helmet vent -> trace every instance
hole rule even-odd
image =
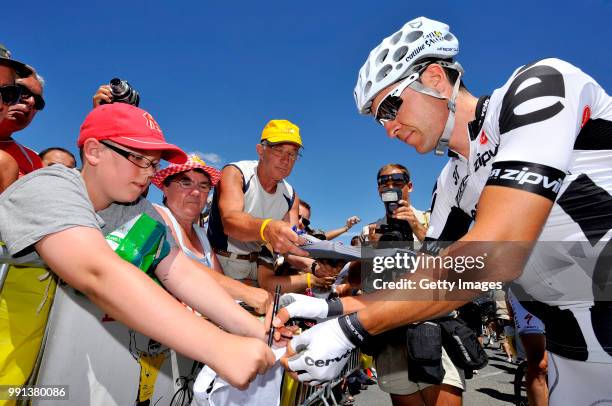
[[[370,62],[368,61],[365,68],[365,76],[368,77],[369,77],[370,73]]]
[[[390,42],[392,46],[393,45],[397,44],[400,39],[402,35],[402,31],[401,30],[397,32],[390,38]]]
[[[404,46],[406,45],[402,46],[395,51],[393,55],[393,60],[396,62],[402,60],[407,53],[408,51],[408,46]]]
[[[445,40],[450,41],[454,40],[454,36],[450,33],[447,33],[444,37]]]
[[[369,92],[372,86],[372,81],[368,81],[366,84],[365,89],[364,89],[366,93]]]
[[[388,48],[384,48],[379,54],[376,59],[377,65],[379,65],[383,63],[386,59],[389,52],[389,50]]]
[[[395,68],[397,70],[401,70],[403,66],[403,63],[400,63],[396,65]]]
[[[385,78],[389,73],[392,69],[392,67],[389,63],[388,65],[386,65],[381,69],[379,71],[376,77],[376,81],[379,81]]]
[[[417,40],[422,37],[423,33],[422,31],[412,31],[407,34],[405,42],[410,43],[411,43]]]

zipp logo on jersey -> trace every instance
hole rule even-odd
[[[330,362],[331,363],[337,362],[336,363],[340,362],[344,359],[348,358],[351,352],[351,350],[347,350],[347,352],[340,356],[324,360],[318,359],[320,360],[315,360],[309,356],[305,356],[305,361],[306,365],[311,366],[320,367],[329,366]]]
[[[543,165],[525,162],[513,161],[505,161],[507,162],[494,163],[491,172],[487,181],[487,185],[505,186],[519,189],[535,193],[554,201],[562,185],[565,175],[561,170]]]
[[[490,149],[481,154],[482,153],[478,153],[476,159],[474,163],[474,171],[476,172],[482,167],[486,166],[488,162],[492,160],[497,154],[498,153],[499,145],[496,145],[494,149]]]

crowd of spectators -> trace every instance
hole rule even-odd
[[[276,362],[272,350],[266,345],[271,305],[277,288],[283,293],[299,293],[332,300],[336,297],[359,296],[362,292],[360,268],[342,261],[311,258],[301,247],[307,236],[330,241],[348,232],[362,220],[356,215],[349,216],[342,227],[326,231],[313,227],[315,210],[287,180],[304,146],[299,126],[288,120],[269,120],[254,148],[258,159],[233,162],[221,168],[212,167],[196,154],[186,155],[178,146],[168,143],[155,119],[140,107],[114,101],[110,85],[101,85],[93,98],[93,109],[83,121],[77,142],[81,164],[78,170],[75,155],[66,147],[52,146],[37,153],[16,141],[15,134],[28,127],[38,112],[44,109],[44,79],[34,68],[13,59],[5,46],[0,48],[0,236],[13,256],[31,255],[42,259],[59,278],[82,293],[114,319],[193,360],[209,365],[226,381],[239,388],[247,388],[257,375],[265,373]],[[353,395],[376,381],[396,405],[442,402],[459,406],[465,386],[465,374],[442,349],[443,378],[437,384],[409,376],[410,362],[406,340],[406,326],[379,335],[370,376],[358,370],[341,386],[350,390],[344,401],[351,404]],[[386,215],[370,221],[351,237],[351,245],[374,244],[397,232],[403,241],[422,242],[427,234],[429,211],[412,207],[411,198],[414,188],[409,169],[400,163],[388,163],[376,173],[376,186]],[[110,250],[105,238],[143,212],[168,228],[156,242],[158,249],[147,268],[123,260]],[[162,205],[153,205],[145,199],[150,182],[163,192]],[[274,334],[278,346],[293,335],[297,328],[282,328]],[[503,328],[511,323],[500,305],[497,337],[503,338]],[[506,341],[501,341],[509,361],[513,359]],[[160,169],[162,159],[170,164]],[[212,192],[211,207],[207,207]]]

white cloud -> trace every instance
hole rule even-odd
[[[212,165],[217,165],[223,162],[224,160],[221,156],[215,153],[206,153],[198,151],[193,152],[198,155],[207,163],[214,164]]]

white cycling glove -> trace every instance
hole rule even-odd
[[[333,379],[339,376],[348,360],[352,350],[356,347],[367,343],[371,336],[361,325],[355,313],[320,323],[292,339],[291,346],[298,354],[288,359],[288,365],[291,370],[296,372],[298,379],[311,385],[316,385]]]
[[[298,318],[321,319],[342,315],[343,311],[342,302],[338,299],[326,300],[304,295],[292,293],[288,293],[281,296],[279,304],[281,308],[284,307],[288,311],[290,318],[300,317]]]

